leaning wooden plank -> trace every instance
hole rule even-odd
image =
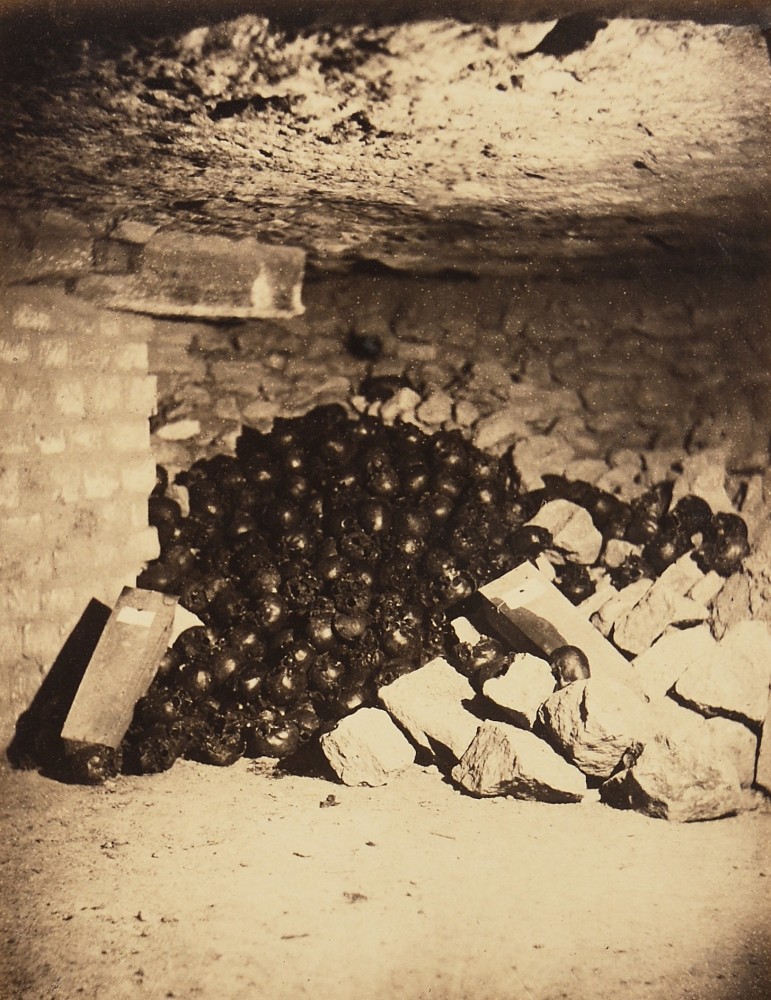
[[[154,676],[170,635],[177,601],[176,597],[142,589],[126,587],[120,595],[92,656],[60,734],[69,750],[79,743],[117,748],[122,740],[131,721],[136,703],[146,692]]]
[[[524,563],[498,579],[482,587],[479,592],[502,617],[516,627],[547,656],[560,645],[572,645],[580,647],[589,659],[592,676],[610,678],[636,686],[637,680],[629,663],[572,603],[531,563]]]

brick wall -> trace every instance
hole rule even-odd
[[[62,209],[22,213],[0,208],[0,550],[3,559],[0,586],[0,731],[3,735],[29,701],[92,597],[112,606],[124,585],[133,585],[145,562],[159,554],[156,530],[148,526],[148,497],[155,483],[156,457],[151,448],[150,419],[156,409],[159,381],[148,369],[148,346],[152,341],[154,364],[161,372],[162,392],[177,392],[180,378],[190,376],[189,401],[196,401],[194,380],[203,376],[204,367],[179,365],[191,340],[217,327],[155,319],[141,313],[148,305],[182,318],[188,312],[217,316],[221,308],[243,314],[290,315],[299,309],[304,253],[295,249],[172,231],[156,235],[155,227],[122,220],[83,220]],[[217,413],[230,413],[227,397],[213,403]],[[147,256],[152,260],[152,284],[142,270]]]
[[[0,408],[3,430],[0,436],[0,548],[3,563],[0,584],[0,727],[4,729],[27,704],[92,597],[111,605],[124,585],[133,583],[144,561],[158,553],[157,534],[147,524],[147,497],[155,482],[155,464],[150,448],[148,418],[155,408],[156,384],[147,367],[147,343],[152,325],[144,318],[102,310],[80,301],[59,285],[25,284],[0,289]]]

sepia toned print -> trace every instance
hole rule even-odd
[[[771,969],[769,888],[771,623],[769,253],[770,11],[755,2],[464,0],[368,1],[128,0],[7,0],[0,9],[0,677],[0,941],[0,1000],[337,996],[349,1000],[753,999],[767,996]]]

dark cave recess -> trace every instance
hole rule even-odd
[[[120,0],[109,5],[100,0],[6,0],[0,13],[0,26],[8,36],[25,37],[24,26],[30,27],[29,41],[69,30],[83,35],[124,30],[128,33],[142,33],[191,27],[248,13],[262,15],[286,26],[325,23],[358,23],[383,24],[411,20],[455,18],[459,20],[501,23],[520,21],[550,21],[579,13],[603,17],[627,17],[663,20],[692,20],[698,23],[756,24],[767,28],[771,23],[771,7],[766,0],[366,0],[355,4],[347,0],[164,0],[160,3],[149,0]],[[18,36],[13,28],[22,28]]]

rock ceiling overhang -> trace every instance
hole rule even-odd
[[[318,267],[338,268],[363,260],[423,272],[451,270],[523,274],[562,270],[706,267],[719,271],[767,265],[769,248],[768,143],[771,82],[768,51],[762,25],[604,17],[576,51],[552,55],[542,43],[555,22],[435,19],[372,24],[290,26],[251,13],[231,20],[167,25],[163,34],[150,33],[130,16],[114,34],[78,30],[8,61],[0,101],[2,201],[19,206],[69,205],[76,213],[97,219],[125,218],[187,226],[304,246]]]

